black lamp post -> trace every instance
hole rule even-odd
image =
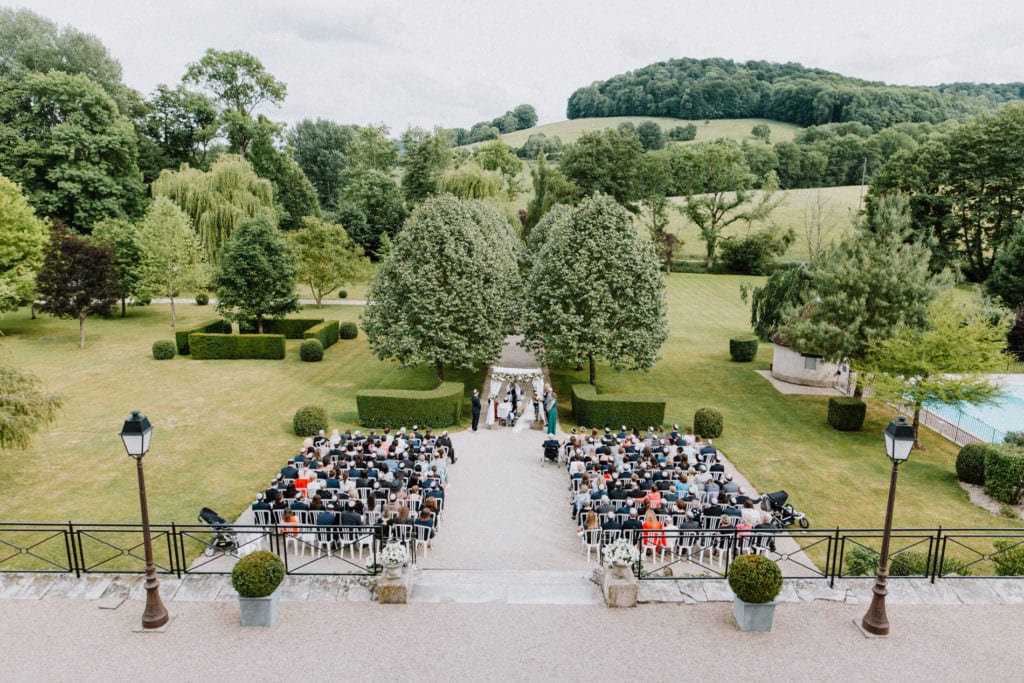
[[[149,450],[152,431],[152,427],[148,419],[137,410],[133,410],[130,417],[125,421],[120,436],[128,454],[136,460],[142,520],[146,568],[146,604],[142,619],[142,629],[157,629],[167,623],[169,617],[160,597],[154,562],[142,459]]]
[[[869,608],[862,620],[862,627],[866,632],[880,636],[889,635],[890,627],[885,610],[885,600],[887,593],[887,580],[889,564],[889,548],[898,471],[899,465],[907,460],[914,445],[915,439],[912,425],[908,423],[906,417],[902,416],[889,423],[884,433],[887,454],[893,463],[878,571]]]

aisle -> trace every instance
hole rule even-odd
[[[450,482],[446,500],[445,516],[432,549],[418,563],[423,569],[586,570],[588,566],[569,516],[567,478],[562,468],[549,463],[542,464],[541,444],[544,439],[544,432],[527,429],[516,433],[510,427],[474,432],[470,430],[452,435],[458,461],[450,470]]]

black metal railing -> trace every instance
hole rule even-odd
[[[397,540],[407,548],[410,562],[415,562],[417,542],[413,530],[397,539],[385,538],[380,526],[248,525],[181,525],[173,524],[151,524],[155,566],[159,574],[228,574],[239,557],[261,548],[280,554],[290,575],[373,575],[380,571],[380,552],[388,541]],[[69,522],[62,524],[38,523],[0,523],[0,572],[63,573],[77,575],[103,573],[141,573],[145,571],[142,529],[141,524],[81,524]]]

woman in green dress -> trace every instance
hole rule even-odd
[[[551,435],[555,435],[556,431],[557,415],[557,399],[556,394],[552,391],[550,394],[550,405],[547,411],[547,434]]]

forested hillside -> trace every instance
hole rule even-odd
[[[794,63],[781,64],[762,61],[735,62],[731,60],[682,58],[660,62],[577,89],[568,100],[567,115],[568,119],[613,116],[661,116],[688,119],[767,118],[805,126],[859,121],[877,131],[901,122],[924,122],[937,123],[951,119],[960,120],[993,110],[998,104],[1024,97],[1024,84],[950,84],[931,88],[898,86],[866,81]]]

